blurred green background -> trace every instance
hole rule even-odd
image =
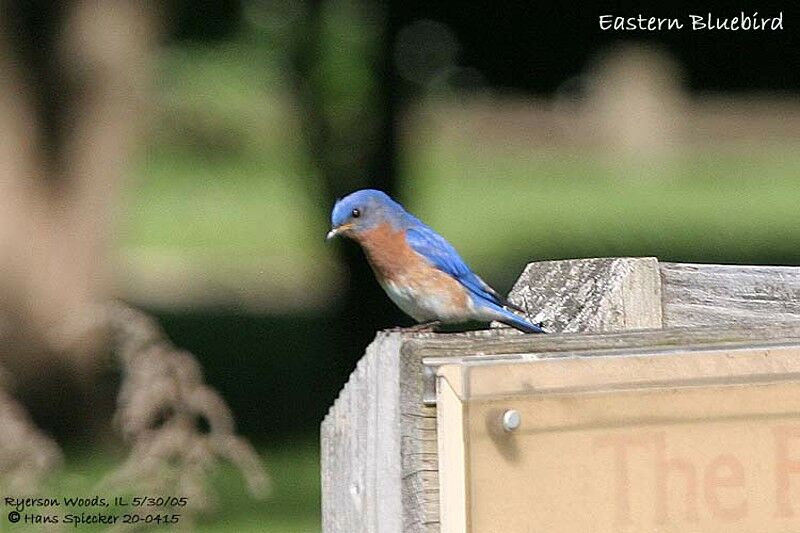
[[[528,261],[557,258],[644,255],[674,261],[799,265],[800,130],[783,126],[786,115],[798,117],[797,93],[782,93],[792,82],[776,74],[757,87],[747,87],[735,72],[709,79],[702,65],[685,65],[697,36],[681,35],[676,42],[656,42],[674,36],[636,35],[627,49],[605,35],[592,42],[591,15],[585,15],[578,43],[565,44],[557,29],[531,36],[539,18],[564,29],[574,16],[532,7],[492,16],[484,3],[470,16],[454,16],[458,7],[384,6],[392,15],[377,15],[369,4],[333,0],[296,9],[288,4],[244,2],[235,30],[219,39],[179,39],[166,48],[158,78],[156,134],[132,169],[125,213],[120,222],[120,257],[129,270],[127,292],[158,315],[175,342],[199,355],[209,378],[230,403],[244,432],[269,446],[290,436],[301,446],[281,446],[276,464],[267,453],[284,513],[274,514],[275,504],[260,508],[260,531],[309,531],[318,521],[317,427],[376,328],[411,323],[388,306],[378,291],[357,295],[343,321],[354,276],[367,277],[356,288],[374,284],[367,270],[353,270],[340,252],[351,245],[323,243],[334,196],[367,185],[389,186],[407,207],[447,237],[482,276],[505,292]],[[386,113],[380,98],[390,98],[396,138],[394,176],[373,176],[358,152],[387,134],[364,113]],[[299,97],[292,32],[309,23],[319,32],[311,48],[310,74],[302,82],[319,94]],[[673,133],[642,143],[618,133],[639,120],[645,138],[649,128]],[[378,55],[387,32],[410,49],[405,59],[392,47],[387,68]],[[523,42],[489,42],[487,28],[473,29],[479,17],[490,17],[485,26],[517,35]],[[643,87],[634,87],[614,101],[613,86],[643,79]],[[390,94],[381,96],[375,76],[390,76]],[[382,16],[396,17],[377,28],[371,24]],[[769,51],[747,48],[756,61]],[[320,121],[329,132],[313,140]],[[626,53],[642,60],[626,66]],[[552,64],[560,52],[570,61]],[[481,56],[494,50],[502,59]],[[303,114],[317,112],[316,123]],[[506,59],[508,68],[492,68]],[[537,48],[522,49],[535,39]]]
[[[595,22],[606,6],[596,2],[583,12],[554,4],[498,6],[481,0],[468,9],[458,3],[255,0],[174,3],[165,11],[166,37],[159,53],[146,134],[134,157],[115,221],[115,287],[121,297],[157,315],[172,340],[199,357],[208,381],[220,391],[236,415],[239,429],[256,443],[275,482],[275,497],[265,504],[249,501],[234,472],[220,472],[221,511],[202,525],[209,531],[312,531],[319,530],[318,426],[377,328],[411,324],[384,297],[352,243],[325,244],[329,211],[337,196],[368,185],[386,189],[447,238],[488,282],[505,293],[528,261],[601,256],[655,256],[666,261],[800,265],[800,111],[797,37],[788,34],[603,33]],[[88,488],[108,464],[83,458],[65,474],[65,487]],[[691,3],[677,3],[661,16],[687,16]],[[641,5],[618,2],[616,12],[637,14]]]

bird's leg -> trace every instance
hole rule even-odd
[[[433,320],[431,321],[423,322],[411,327],[407,328],[406,331],[415,332],[434,332],[438,327],[442,325],[442,322],[438,320]]]
[[[389,328],[385,331],[391,332],[410,333],[431,332],[435,331],[437,327],[442,325],[442,322],[437,320],[433,320],[406,327],[397,326],[395,327]]]

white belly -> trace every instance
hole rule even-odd
[[[447,322],[462,322],[470,316],[474,311],[471,299],[468,299],[468,310],[454,308],[451,298],[446,294],[438,294],[427,291],[421,291],[415,290],[406,284],[398,284],[392,281],[384,280],[381,285],[391,300],[402,310],[418,322],[438,321]]]

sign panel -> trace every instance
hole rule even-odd
[[[771,347],[766,348],[533,361],[516,363],[447,365],[439,368],[440,422],[440,465],[443,531],[498,532],[773,532],[800,531],[800,347]]]

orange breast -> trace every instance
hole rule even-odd
[[[403,231],[394,229],[390,224],[382,224],[372,229],[357,234],[356,239],[365,251],[369,261],[378,276],[384,278],[392,280],[405,275],[409,270],[419,266],[421,259],[417,253],[408,245]]]
[[[379,281],[396,304],[408,314],[419,321],[428,320],[462,321],[465,314],[469,312],[471,301],[464,287],[452,277],[436,268],[411,248],[406,241],[404,233],[385,224],[359,234],[357,239],[364,250]],[[398,287],[402,294],[397,293]]]

